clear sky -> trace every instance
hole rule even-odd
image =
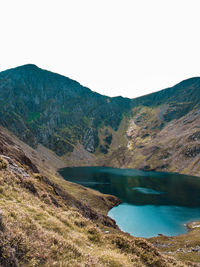
[[[0,71],[13,67],[29,63],[33,63],[42,68],[62,74],[78,81],[82,84],[97,92],[111,96],[120,95],[130,97],[135,97],[174,85],[184,79],[195,76],[200,76],[200,0],[16,0],[0,0]]]

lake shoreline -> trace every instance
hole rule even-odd
[[[67,167],[59,170],[59,173],[67,180],[90,188],[107,195],[112,195],[119,200],[117,200],[106,208],[105,214],[115,220],[117,225],[134,236],[147,238],[156,237],[159,233],[168,236],[176,236],[187,233],[191,226],[186,226],[187,221],[188,222],[199,220],[199,210],[196,209],[192,201],[196,198],[194,185],[191,186],[187,183],[194,180],[187,180],[193,178],[183,175],[182,183],[180,183],[180,177],[173,173],[169,173],[153,172],[131,169],[91,166],[93,167],[79,167]],[[135,215],[137,220],[133,218],[128,219],[125,211],[122,211],[122,207],[117,208],[112,215],[110,212],[113,208],[118,206],[123,203],[127,204],[127,213]],[[172,188],[171,185],[180,187],[181,192],[185,192],[185,198],[180,201],[179,198]],[[150,217],[150,222],[154,227],[150,230],[146,228],[140,220],[146,220],[143,214]],[[129,219],[132,223],[132,230],[130,227]],[[199,187],[199,181],[195,186]],[[193,191],[193,198],[190,196]],[[184,188],[189,186],[189,190]],[[187,205],[191,205],[189,210]],[[166,181],[168,185],[166,188]]]
[[[140,237],[149,242],[161,252],[170,256],[175,256],[179,259],[195,261],[192,257],[194,256],[192,251],[198,251],[199,248],[195,245],[196,240],[200,240],[200,224],[198,227],[198,219],[193,221],[191,216],[191,220],[189,223],[185,223],[186,229],[185,233],[175,234],[173,236],[167,235],[162,235],[151,237]],[[126,230],[122,230],[119,223],[116,222],[116,219],[114,219],[108,215],[112,208],[117,207],[121,204],[126,203],[126,199],[125,201],[122,196],[121,200],[120,197],[116,197],[117,193],[115,195],[113,190],[112,193],[104,193],[100,191],[102,193],[109,196],[114,196],[117,200],[109,206],[104,203],[101,208],[106,209],[104,214],[113,220],[118,228],[121,232],[131,236],[136,237],[134,234],[129,234]],[[200,256],[196,255],[195,257],[197,261],[200,261]],[[68,181],[78,184],[78,180],[77,182],[71,180],[65,179]],[[99,190],[94,188],[93,186],[92,190],[99,192]],[[82,169],[78,176],[81,177],[80,174],[82,175]],[[149,171],[144,172],[150,175],[151,175]],[[123,189],[120,186],[117,187],[121,190]],[[106,183],[106,179],[102,182]],[[85,184],[81,186],[86,187]],[[161,233],[158,229],[158,233]],[[163,177],[164,172],[161,176]],[[81,179],[85,176],[83,175]],[[65,178],[62,176],[63,180]],[[132,187],[129,185],[130,189]],[[98,180],[95,181],[98,183]],[[121,168],[121,170],[123,169],[125,168]],[[72,178],[74,177],[68,176]],[[192,177],[195,178],[197,177]],[[88,180],[91,181],[93,180]],[[158,190],[159,192],[159,187]]]
[[[187,222],[186,226],[188,230],[188,232],[192,231],[197,228],[200,228],[200,221],[192,221],[188,223]]]

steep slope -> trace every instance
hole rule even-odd
[[[168,109],[164,112],[163,117],[166,121],[170,121],[170,120],[179,118],[187,113],[191,110],[196,106],[199,106],[200,102],[200,77],[195,77],[183,81],[176,85],[170,88],[165,89],[154,93],[137,98],[132,100],[134,106],[141,106],[156,107],[165,104],[169,104]]]
[[[134,116],[133,116],[126,133],[127,139],[127,145],[113,150],[101,164],[111,166],[136,168],[148,170],[167,171],[189,174],[200,176],[200,139],[199,134],[200,113],[198,109],[193,110],[184,116],[166,123],[159,119],[160,108],[155,109],[144,107],[142,107],[140,111]]]
[[[0,124],[10,130],[25,142],[38,150],[48,148],[61,157],[64,165],[72,166],[89,165],[99,165],[119,167],[128,167],[149,170],[169,171],[178,172],[200,176],[200,140],[199,136],[200,106],[200,78],[196,77],[184,81],[172,87],[158,92],[134,99],[130,99],[119,97],[112,98],[98,94],[68,78],[39,68],[30,64],[5,71],[0,73]],[[52,152],[46,150],[47,155]]]
[[[80,142],[88,152],[94,152],[99,143],[98,132],[98,126],[107,125],[116,130],[120,123],[123,113],[128,111],[130,106],[130,100],[121,97],[111,98],[93,92],[89,89],[80,85],[79,83],[68,78],[48,71],[43,70],[34,65],[29,64],[2,72],[0,74],[0,124],[12,131],[24,141],[34,147],[40,143],[53,150],[60,156],[67,152],[72,152],[76,144]]]
[[[192,78],[181,83],[171,88],[132,100],[132,115],[127,124],[127,128],[124,134],[126,136],[127,142],[117,148],[113,147],[107,157],[100,161],[100,164],[111,166],[137,168],[139,169],[178,172],[200,176],[200,142],[199,133],[200,111],[200,78]]]
[[[117,198],[108,195],[104,195],[100,193],[66,181],[57,176],[49,169],[47,173],[41,162],[38,166],[34,165],[41,159],[42,155],[33,149],[24,144],[1,127],[0,132],[0,147],[1,151],[0,162],[0,266],[7,266],[96,266],[139,266],[196,266],[188,262],[180,262],[174,259],[163,255],[154,247],[144,239],[131,237],[131,236],[120,231],[113,220],[105,215],[108,209],[119,202]],[[31,159],[25,154],[33,154]],[[53,156],[49,161],[53,160]]]

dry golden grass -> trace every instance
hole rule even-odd
[[[186,260],[196,262],[196,266],[200,266],[199,261],[200,263],[200,255],[198,250],[200,245],[200,222],[197,222],[189,224],[190,231],[186,234],[181,235],[172,237],[162,236],[151,238],[148,240],[160,248],[159,249],[159,250],[167,255],[170,255],[175,257],[179,260]],[[196,225],[195,228],[192,229],[192,225]]]
[[[91,189],[63,180],[56,172],[56,168],[63,167],[64,162],[52,152],[44,148],[40,147],[39,151],[34,150],[9,133],[7,130],[1,128],[1,138],[3,152],[5,148],[5,155],[10,156],[15,163],[29,173],[30,177],[26,178],[18,174],[10,172],[8,163],[0,157],[0,266],[68,266],[72,267],[93,266],[109,266],[113,267],[124,266],[164,266],[195,266],[188,263],[184,263],[160,254],[156,248],[143,239],[135,238],[120,231],[116,226],[114,221],[105,215],[112,206],[118,204],[119,200],[113,196],[105,195]],[[35,164],[41,173],[33,173],[33,167],[28,167],[24,162],[24,152],[31,162]]]
[[[71,183],[62,180],[63,186],[62,191],[41,174],[33,174],[29,171],[30,177],[25,179],[19,175],[13,174],[7,169],[1,167],[0,172],[0,262],[1,266],[55,266],[112,266],[110,267],[124,266],[188,266],[175,260],[162,255],[151,245],[142,239],[134,238],[127,234],[123,233],[104,215],[100,212],[106,200],[111,202],[105,206],[106,211],[112,202],[105,196],[92,190],[87,195],[88,191]],[[74,196],[78,196],[78,191],[81,192],[81,197],[85,194],[85,202],[93,196],[93,200],[97,198],[96,202],[93,207],[85,206]],[[96,209],[97,201],[100,203],[99,195],[102,199],[101,208]],[[94,214],[98,214],[98,218],[92,217]],[[110,221],[111,225],[107,225]],[[80,207],[76,205],[79,203]]]

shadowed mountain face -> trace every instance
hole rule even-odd
[[[63,76],[47,71],[41,69],[34,65],[29,64],[5,71],[0,73],[0,123],[4,126],[11,130],[24,141],[30,145],[35,147],[39,142],[55,151],[59,156],[69,151],[73,151],[73,147],[79,142],[90,152],[94,152],[98,144],[98,128],[102,125],[109,125],[116,131],[122,118],[123,113],[129,111],[131,101],[122,97],[110,98],[96,93],[87,88],[82,86],[77,82]]]
[[[200,78],[196,77],[184,81],[170,88],[158,92],[134,99],[119,97],[109,97],[98,94],[68,78],[39,68],[34,65],[29,64],[5,71],[0,73],[0,124],[10,130],[21,139],[33,147],[35,147],[40,143],[54,151],[59,155],[67,155],[66,160],[71,159],[71,165],[103,165],[117,167],[127,167],[151,170],[177,171],[196,175],[200,175],[200,166],[197,162],[200,158],[200,136],[198,128],[200,127]],[[81,162],[87,157],[87,162]]]
[[[160,106],[164,104],[170,105],[167,113],[163,112],[163,120],[168,121],[175,119],[177,119],[186,114],[190,111],[196,107],[198,108],[200,104],[200,77],[194,77],[183,81],[173,87],[169,88],[147,95],[134,99],[132,102],[134,106],[141,106],[153,107]]]

